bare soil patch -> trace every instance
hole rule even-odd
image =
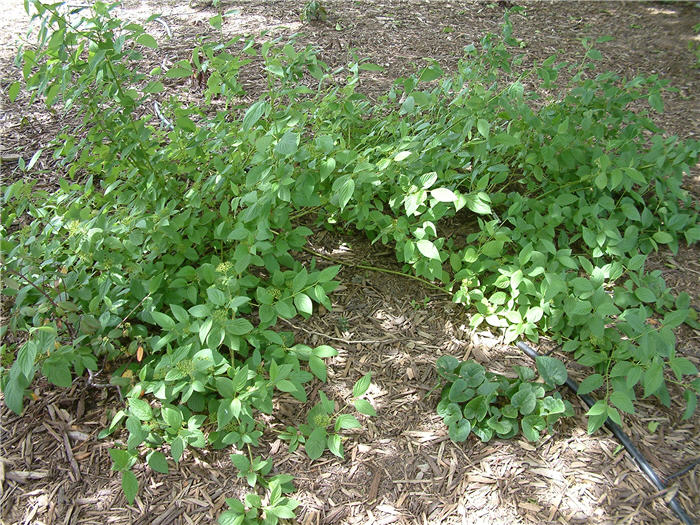
[[[305,322],[294,320],[290,325],[300,343],[333,345],[341,353],[330,362],[330,383],[316,386],[338,401],[348,397],[354,381],[367,372],[374,374],[370,396],[379,413],[345,443],[346,460],[326,456],[313,463],[266,432],[259,454],[273,456],[277,470],[296,475],[301,523],[384,524],[449,523],[677,523],[664,500],[674,493],[691,516],[700,521],[700,466],[670,477],[700,457],[700,413],[681,423],[681,405],[666,408],[653,401],[640,404],[637,416],[625,418],[626,430],[671,489],[658,494],[615,440],[605,431],[588,437],[582,404],[566,390],[561,392],[575,405],[577,416],[558,425],[555,434],[534,445],[520,439],[483,444],[472,438],[461,446],[451,442],[434,409],[436,402],[434,362],[443,353],[477,360],[495,372],[506,372],[513,364],[532,365],[526,357],[488,332],[471,332],[463,310],[412,280],[346,267],[339,274],[343,286],[332,296],[334,308]],[[130,524],[212,523],[225,506],[224,498],[241,495],[248,488],[237,479],[227,451],[188,453],[168,476],[139,469],[140,493],[133,507],[126,504],[108,455],[109,441],[96,438],[120,404],[115,391],[92,388],[79,378],[67,392],[41,381],[33,385],[36,396],[19,419],[0,404],[0,519],[7,524],[99,523]],[[487,31],[498,32],[506,2],[326,1],[327,21],[302,24],[303,1],[222,1],[218,9],[176,0],[124,0],[120,15],[138,21],[157,11],[163,14],[172,38],[161,24],[148,27],[162,45],[153,61],[165,65],[189,56],[199,37],[212,30],[207,21],[217,13],[238,8],[239,14],[227,17],[223,29],[228,34],[270,31],[275,36],[303,33],[298,40],[320,46],[322,59],[332,65],[345,63],[351,49],[388,70],[365,81],[362,89],[376,97],[392,80],[422,66],[424,56],[436,59],[446,71],[454,67],[465,45],[477,42]],[[683,138],[700,138],[699,106],[700,75],[689,47],[700,13],[694,2],[522,2],[528,15],[514,17],[515,35],[526,42],[527,60],[540,60],[555,52],[572,61],[580,58],[580,38],[613,35],[615,39],[599,46],[605,57],[600,67],[629,75],[657,73],[670,79],[678,91],[666,97],[666,112],[658,119],[666,130]],[[19,0],[4,0],[0,22],[0,174],[4,184],[23,175],[16,168],[18,155],[27,160],[55,135],[63,122],[36,103],[20,98],[11,104],[4,93],[19,73],[12,61],[27,21]],[[393,254],[349,232],[316,232],[314,248],[352,262],[396,269]],[[690,293],[695,310],[700,310],[700,247],[658,254],[652,261],[675,291]],[[284,397],[269,430],[299,423],[318,395],[313,391],[308,407]],[[685,326],[678,331],[678,351],[700,367],[700,332]],[[36,164],[44,187],[54,185],[59,169],[46,153]],[[685,184],[700,199],[700,177],[696,168]],[[653,434],[647,428],[652,421],[660,424]],[[576,380],[583,372],[571,367]],[[197,98],[196,88],[184,86]]]

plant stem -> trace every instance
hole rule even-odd
[[[306,247],[302,247],[303,250],[311,254],[344,266],[369,270],[400,276],[418,281],[425,285],[442,293],[451,296],[453,295],[443,288],[423,278],[402,272],[394,270],[368,265],[352,263],[348,263],[315,251]]]
[[[19,271],[14,270],[6,267],[6,271],[18,276],[33,287],[43,295],[52,304],[54,308],[58,311],[60,308],[53,298],[48,295],[48,293],[32,281],[29,278]],[[65,325],[68,330],[71,339],[75,339],[76,335],[72,326],[72,325],[65,321]]]

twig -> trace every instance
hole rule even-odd
[[[311,254],[341,265],[350,267],[363,269],[396,275],[402,277],[416,280],[429,287],[443,294],[451,296],[452,294],[441,287],[430,282],[420,277],[404,273],[399,271],[368,265],[353,263],[348,263],[315,251],[306,247],[301,248]]]
[[[172,33],[169,26],[168,26],[167,22],[160,17],[155,19],[154,20],[154,21],[160,23],[164,27],[169,38],[172,38]]]
[[[153,106],[155,111],[157,115],[165,126],[169,128],[168,129],[172,130],[174,129],[174,125],[164,116],[160,110],[160,109],[159,105],[157,101],[154,101]]]
[[[56,302],[41,288],[20,272],[6,267],[5,270],[18,276],[24,280],[38,291],[47,298],[57,311],[60,308]],[[66,322],[64,323],[67,328],[71,339],[75,339],[76,336],[73,328],[71,324]]]
[[[279,318],[284,322],[289,325],[293,328],[304,332],[310,334],[319,336],[328,339],[349,344],[368,344],[385,343],[391,341],[395,341],[399,339],[391,337],[385,339],[375,340],[358,340],[346,339],[332,336],[319,332],[311,330],[295,325],[289,321],[283,318]]]
[[[88,369],[88,376],[87,385],[97,388],[114,388],[117,390],[120,400],[123,401],[123,397],[119,385],[115,385],[108,383],[98,383],[94,381],[95,374],[92,370]]]
[[[149,297],[150,297],[151,293],[149,292],[147,295],[142,298],[139,302],[120,322],[116,327],[117,328],[121,327],[121,326],[134,312],[138,307],[142,305],[145,300]]]

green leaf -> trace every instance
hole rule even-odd
[[[663,373],[663,366],[660,362],[656,361],[644,372],[642,383],[644,387],[644,397],[654,394],[661,387],[664,382]]]
[[[133,504],[136,496],[138,492],[138,481],[136,477],[133,472],[129,470],[124,470],[126,471],[122,471],[122,488],[126,498],[129,504]]]
[[[628,394],[622,391],[616,390],[610,396],[610,401],[618,408],[623,411],[627,413],[633,414],[635,411],[633,403],[631,399]]]
[[[357,398],[365,394],[368,389],[370,385],[371,379],[371,372],[362,377],[354,384],[352,394],[352,398]]]
[[[250,462],[247,456],[243,454],[230,454],[230,458],[234,466],[238,469],[241,474],[246,474],[250,469]]]
[[[159,312],[154,311],[150,313],[154,321],[162,328],[166,330],[171,330],[175,328],[176,324],[173,319],[166,314]]]
[[[287,299],[282,301],[277,302],[274,306],[275,310],[279,316],[285,319],[290,319],[294,317],[297,313],[295,308],[291,300]]]
[[[432,190],[431,189],[431,193],[434,198],[440,202],[444,202],[448,203],[453,202],[458,198],[453,191],[447,188],[437,188]]]
[[[317,378],[323,382],[325,382],[327,378],[327,370],[325,362],[320,358],[312,354],[309,358],[309,366],[312,372]]]
[[[603,385],[604,379],[601,374],[592,374],[581,382],[578,389],[578,394],[581,395],[587,394],[593,391]]]
[[[653,109],[659,113],[664,113],[664,104],[659,92],[652,92],[648,97],[648,101],[650,105]]]
[[[189,322],[189,316],[186,310],[182,307],[176,304],[171,304],[170,307],[172,312],[174,316],[178,322],[186,323]]]
[[[227,326],[227,330],[234,335],[239,336],[248,334],[253,331],[254,327],[247,319],[241,318],[234,318]]]
[[[468,437],[471,431],[471,422],[463,418],[448,426],[448,432],[450,439],[454,442],[464,442]]]
[[[484,192],[480,192],[476,194],[470,194],[465,196],[465,204],[468,209],[478,214],[486,215],[491,213],[490,198]]]
[[[201,305],[196,305],[189,308],[189,314],[196,318],[203,318],[207,317],[212,314],[209,306],[203,304]]]
[[[219,525],[243,525],[245,518],[245,513],[240,513],[236,511],[231,510],[227,510],[219,515],[218,520]]]
[[[161,410],[161,415],[165,421],[170,427],[174,429],[178,429],[181,427],[183,420],[182,414],[179,409],[172,407],[163,407]]]
[[[480,134],[485,138],[488,139],[489,137],[490,129],[490,125],[488,121],[482,118],[480,118],[477,122],[477,129]]]
[[[8,96],[11,102],[15,101],[20,91],[20,83],[17,81],[12,83],[8,89]]]
[[[662,231],[658,231],[652,235],[652,238],[658,243],[663,244],[667,244],[673,242],[673,236],[670,234],[666,232]]]
[[[256,102],[249,107],[244,116],[242,123],[242,131],[248,131],[256,124],[266,111],[267,107],[267,101],[260,101]]]
[[[304,314],[311,315],[313,312],[313,304],[309,296],[303,293],[300,293],[294,296],[294,303],[298,311]]]
[[[511,397],[511,404],[518,409],[521,415],[525,416],[531,414],[536,407],[537,399],[531,388],[523,388],[527,385],[529,387],[529,383],[523,383],[518,391]]]
[[[70,369],[66,363],[47,360],[42,367],[42,371],[43,373],[51,383],[60,387],[67,388],[71,386],[72,382],[72,377]]]
[[[668,313],[664,316],[663,325],[670,328],[675,328],[679,326],[685,322],[688,317],[689,313],[689,309],[680,309]]]
[[[222,14],[219,14],[208,19],[211,26],[218,30],[220,30],[222,25],[223,19],[221,15]]]
[[[324,428],[316,427],[314,429],[306,440],[305,445],[305,450],[308,456],[311,460],[315,460],[321,457],[326,447],[326,438],[327,434]]]
[[[175,78],[187,78],[192,76],[193,72],[192,68],[188,61],[182,60],[177,62],[166,72],[165,77],[170,79]]]
[[[327,358],[336,356],[338,354],[337,350],[327,345],[321,345],[312,349],[312,353],[316,356],[320,358]]]
[[[136,43],[148,47],[152,49],[158,49],[158,44],[154,37],[147,33],[143,33],[136,38]]]
[[[328,436],[327,443],[328,448],[331,453],[342,459],[344,458],[341,437],[337,434],[332,434]]]
[[[140,421],[150,421],[153,417],[152,410],[150,406],[146,401],[136,398],[129,398],[129,409],[130,413],[137,417]]]
[[[334,182],[332,187],[334,194],[333,200],[337,200],[337,204],[341,209],[344,209],[354,193],[355,187],[355,183],[351,176],[346,175],[339,178]]]
[[[394,156],[394,161],[399,162],[407,158],[411,155],[412,151],[401,151]]]
[[[635,289],[634,293],[637,298],[641,301],[649,303],[656,302],[657,299],[655,294],[648,288],[644,287],[640,287]]]
[[[686,420],[692,417],[697,407],[697,394],[690,389],[686,389],[683,394],[686,401],[686,408],[682,416],[682,420]]]
[[[426,257],[430,259],[440,260],[440,256],[437,249],[431,241],[424,239],[417,241],[416,245],[421,254]]]
[[[536,365],[539,372],[546,383],[555,386],[561,385],[565,383],[568,376],[565,365],[559,360],[555,358],[547,356],[538,356],[536,359]]]
[[[376,412],[374,408],[367,400],[363,399],[355,399],[353,403],[358,412],[365,415],[372,416],[376,416]]]
[[[169,471],[168,463],[164,454],[158,451],[151,451],[147,456],[147,462],[150,467],[157,472],[167,474]]]
[[[361,428],[361,424],[356,417],[350,414],[341,414],[337,416],[334,427],[336,432],[345,429],[350,429]]]
[[[213,286],[212,286],[207,289],[207,297],[214,305],[218,306],[222,306],[226,303],[227,299],[226,295],[224,292]]]
[[[298,133],[290,131],[285,132],[276,145],[274,149],[277,154],[285,156],[292,155],[297,152],[300,138]]]
[[[185,448],[185,442],[182,437],[178,436],[171,443],[171,455],[175,462],[179,462],[181,458]]]

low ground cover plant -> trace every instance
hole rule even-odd
[[[448,76],[432,59],[414,75],[402,78],[375,104],[359,91],[362,72],[382,69],[361,59],[331,71],[313,47],[300,48],[292,42],[237,37],[227,41],[201,41],[190,57],[165,69],[142,70],[144,55],[157,51],[158,43],[141,25],[115,18],[106,3],[87,8],[28,1],[38,28],[38,43],[24,48],[18,60],[24,79],[10,86],[9,97],[27,96],[80,121],[55,139],[49,151],[65,171],[55,191],[38,191],[30,173],[41,151],[19,166],[27,175],[3,188],[1,213],[3,292],[12,307],[6,331],[28,334],[21,347],[5,346],[1,384],[6,405],[19,414],[37,372],[56,385],[68,387],[76,376],[111,370],[110,382],[124,397],[124,405],[101,435],[114,435],[117,445],[110,453],[129,502],[139,489],[132,467],[138,460],[163,473],[191,447],[235,447],[232,462],[254,490],[244,501],[231,500],[221,523],[274,522],[294,515],[295,502],[285,496],[292,483],[253,451],[266,429],[258,415],[273,413],[274,400],[286,395],[305,403],[308,383],[327,380],[325,360],[337,354],[333,347],[300,345],[278,320],[312,316],[319,304],[329,309],[339,270],[303,253],[312,230],[305,224],[352,227],[393,248],[406,273],[440,287],[470,311],[471,326],[488,325],[510,341],[547,334],[591,372],[580,388],[600,395],[588,418],[591,433],[609,417],[618,423],[640,395],[670,404],[669,382],[682,389],[686,419],[694,412],[700,384],[694,364],[677,353],[673,328],[698,321],[686,293],[673,297],[659,273],[644,270],[648,253],[700,240],[697,205],[681,187],[683,173],[698,160],[699,142],[664,136],[643,106],[662,112],[666,83],[654,75],[627,79],[593,69],[601,54],[586,39],[581,64],[560,64],[555,57],[523,69],[508,15],[501,36],[487,35],[478,47],[468,46],[456,72]],[[557,397],[547,397],[523,370],[517,384],[492,381],[518,411],[498,408],[502,419],[480,428],[481,418],[450,421],[453,440],[465,437],[465,420],[476,433],[510,436],[520,415],[520,428],[529,439],[562,414]],[[327,449],[342,458],[342,432],[361,423],[323,395],[303,425],[283,431],[283,437],[315,459]],[[251,102],[239,79],[240,71],[262,66],[268,87]],[[468,386],[451,396],[462,371],[481,366],[473,362],[443,369],[453,403],[465,403]],[[178,96],[178,84],[205,71],[203,96],[197,104]],[[357,381],[350,402],[358,413],[373,417],[375,409],[363,398],[370,376]],[[533,400],[544,425],[524,409]],[[525,91],[524,78],[540,83],[537,91]],[[223,20],[219,14],[210,21],[218,30]]]

